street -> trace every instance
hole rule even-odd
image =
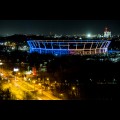
[[[60,99],[52,95],[52,93],[48,91],[43,90],[39,85],[39,84],[25,81],[25,80],[18,76],[15,76],[11,74],[11,73],[7,71],[7,72],[3,70],[3,72],[2,70],[3,76],[1,77],[6,78],[6,75],[13,76],[9,78],[8,78],[7,82],[3,82],[2,85],[2,89],[5,90],[9,89],[10,92],[13,97],[12,98],[16,100],[60,100]],[[28,96],[27,98],[25,97]]]

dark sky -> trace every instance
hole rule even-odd
[[[10,34],[8,35],[15,34],[49,34],[50,32],[56,34],[84,34],[88,33],[95,34],[103,34],[104,29],[106,26],[111,30],[112,34],[120,34],[120,20],[0,20],[0,35],[5,35]]]

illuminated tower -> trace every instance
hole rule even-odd
[[[108,31],[108,28],[106,26],[104,33],[104,37],[106,38],[110,38],[111,36],[111,31]]]

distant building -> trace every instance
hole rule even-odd
[[[110,38],[111,36],[111,31],[108,31],[108,28],[105,28],[104,35],[105,38]]]
[[[33,67],[32,70],[34,76],[36,76],[37,70],[36,72],[36,67]]]

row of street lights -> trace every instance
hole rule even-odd
[[[35,90],[36,80],[33,80],[32,82],[34,85],[34,92]],[[46,79],[48,84],[50,83],[48,76]],[[39,85],[41,89],[42,88],[42,84],[40,83],[38,83],[38,87]]]

